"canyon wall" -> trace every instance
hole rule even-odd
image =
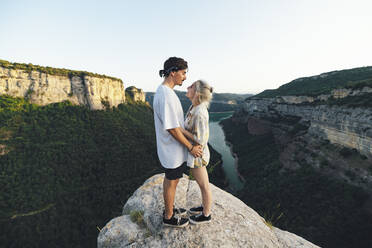
[[[300,118],[302,121],[306,121],[310,123],[308,132],[313,135],[328,140],[332,143],[335,143],[347,147],[356,149],[362,154],[372,156],[372,110],[364,108],[346,108],[342,106],[316,105],[302,105],[292,104],[293,98],[290,103],[282,101],[283,98],[252,98],[247,100],[242,106],[242,110],[249,116],[253,116],[264,119],[274,119],[288,116]]]
[[[0,94],[7,94],[16,97],[24,97],[32,103],[43,105],[68,100],[74,104],[84,105],[93,110],[99,109],[103,109],[107,104],[111,107],[125,102],[125,95],[124,86],[121,80],[107,77],[97,77],[89,75],[75,76],[69,76],[53,75],[38,71],[29,71],[17,69],[13,69],[0,66]]]

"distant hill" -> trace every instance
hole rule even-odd
[[[311,96],[317,96],[323,94],[330,94],[333,89],[342,88],[358,88],[368,86],[372,87],[372,65],[367,67],[362,67],[329,72],[314,76],[308,77],[299,78],[281,86],[277,89],[271,90],[266,90],[256,95],[256,97],[269,98],[280,96],[298,96],[302,95]]]
[[[218,112],[233,111],[237,109],[239,104],[243,102],[246,98],[253,95],[254,94],[244,94],[222,93],[213,93],[213,97],[209,110],[211,112]],[[179,98],[183,108],[184,112],[186,112],[191,104],[190,100],[186,97],[186,92],[182,91],[179,91],[175,90],[175,92]],[[154,92],[146,92],[146,101],[148,101],[152,106],[154,94]]]

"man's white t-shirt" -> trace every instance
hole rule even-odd
[[[182,163],[186,161],[187,151],[186,147],[177,141],[167,130],[179,127],[184,127],[184,113],[179,99],[173,89],[165,85],[159,85],[155,94],[153,102],[154,116],[158,157],[163,167],[171,169],[179,167]]]

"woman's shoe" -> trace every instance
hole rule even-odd
[[[190,216],[190,218],[189,219],[192,224],[199,224],[211,222],[211,213],[207,218],[203,213],[199,213],[201,214]]]

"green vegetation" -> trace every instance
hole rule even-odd
[[[325,101],[320,101],[318,100],[310,103],[306,102],[305,103],[297,104],[298,105],[303,105],[314,106],[321,105],[336,106],[340,106],[350,108],[372,108],[372,93],[365,93],[361,95],[349,96],[342,98],[335,98],[331,97],[327,100]]]
[[[265,213],[263,216],[265,220],[265,224],[271,229],[274,227],[283,216],[283,212],[281,212],[280,207],[280,202],[273,211],[272,213]]]
[[[329,161],[326,159],[324,158],[321,160],[320,167],[323,169],[330,166]]]
[[[130,213],[130,217],[132,222],[136,223],[141,226],[144,226],[144,222],[143,217],[144,212],[142,211],[131,211]]]
[[[342,106],[352,108],[358,108],[356,107],[365,108],[372,108],[372,93],[366,93],[366,94],[354,96],[348,96],[344,98],[338,99],[336,99],[332,98],[325,102],[318,102],[318,104],[327,104],[331,106],[335,105],[338,106]]]
[[[111,219],[121,214],[121,208],[132,193],[149,177],[162,171],[157,156],[152,110],[146,104],[122,104],[117,107],[104,111],[92,111],[83,106],[74,106],[67,101],[43,106],[32,105],[23,99],[2,95],[0,99],[0,144],[6,146],[9,152],[0,157],[0,243],[5,247],[95,247],[98,233],[97,227],[101,228]]]
[[[339,152],[342,157],[346,158],[352,156],[354,154],[359,154],[357,150],[356,149],[346,148],[348,147],[343,147]]]
[[[357,177],[357,176],[354,171],[350,170],[346,170],[348,171],[345,171],[345,175],[351,180],[354,181]]]
[[[308,129],[310,125],[310,123],[302,123],[298,122],[298,124],[297,122],[289,132],[289,134],[293,135],[293,136],[302,131],[304,131]]]
[[[126,201],[141,184],[148,178],[163,171],[157,156],[152,109],[145,103],[128,103],[104,110],[92,111],[83,106],[76,106],[67,101],[43,106],[31,104],[24,99],[1,95],[0,101],[0,243],[5,247],[95,247],[99,230],[114,217],[121,215],[121,210]],[[211,181],[219,177],[221,156],[211,148],[211,165],[209,169]],[[141,222],[139,213],[131,213],[137,224]],[[2,146],[7,147],[2,155]]]
[[[334,71],[311,77],[299,78],[281,86],[277,89],[273,90],[266,90],[255,96],[265,98],[270,98],[278,96],[291,95],[298,96],[302,95],[311,96],[317,96],[323,94],[330,94],[333,89],[346,87],[351,88],[359,88],[365,86],[370,86],[372,83],[372,66],[367,67],[363,67],[338,71]]]
[[[289,83],[285,84],[274,90],[266,90],[254,97],[270,98],[278,96],[286,96],[290,95],[299,96],[318,96],[322,94],[330,94],[332,90],[341,88],[348,89],[359,90],[365,87],[372,87],[372,66],[366,67],[331,72],[312,77],[301,78],[294,80]],[[342,98],[335,98],[331,97],[326,101],[317,101],[310,103],[303,103],[299,105],[311,105],[315,106],[317,105],[342,106],[352,108],[372,108],[372,93],[365,93],[365,94],[353,96],[349,96]]]
[[[135,100],[134,102],[134,97],[129,93],[126,91],[125,92],[125,101],[131,104],[136,104]]]
[[[47,67],[37,65],[21,63],[12,63],[4,60],[0,60],[0,66],[8,69],[21,70],[28,72],[37,71],[42,73],[46,73],[50,75],[64,76],[69,77],[77,76],[80,77],[89,76],[101,78],[106,78],[114,80],[123,81],[120,79],[104,75],[83,71],[79,71],[66,69]]]
[[[344,88],[356,90],[357,89],[363,89],[365,87],[371,87],[372,89],[372,79],[365,79],[367,80],[363,80],[352,82],[347,83],[344,87]]]
[[[301,236],[310,241],[323,247],[357,247],[362,248],[372,247],[372,216],[362,208],[368,198],[367,194],[360,188],[337,181],[319,173],[304,161],[298,170],[286,170],[279,160],[279,151],[272,134],[258,135],[250,135],[245,125],[234,123],[230,118],[222,121],[227,140],[233,144],[233,150],[239,157],[238,171],[245,179],[244,188],[236,195],[249,206],[256,210],[262,216],[267,217],[266,221],[270,226],[270,223]],[[328,162],[323,162],[323,166],[327,166]],[[280,210],[277,209],[280,203]]]

